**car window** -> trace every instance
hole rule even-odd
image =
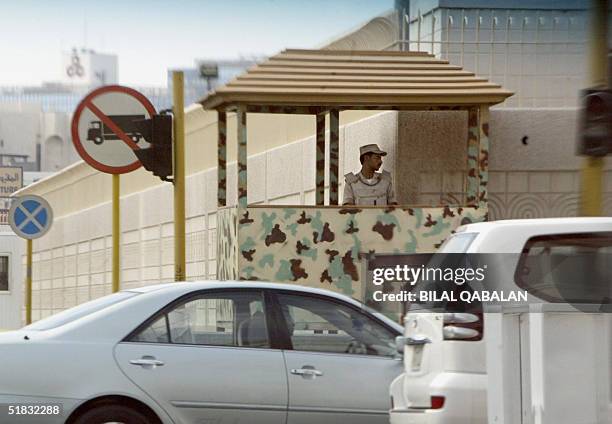
[[[258,347],[270,347],[264,309],[264,302],[260,292],[228,292],[226,293],[214,293],[198,296],[181,303],[157,318],[150,324],[133,336],[129,341],[138,342],[187,344],[221,346]]]
[[[395,334],[371,317],[352,308],[339,303],[318,298],[298,295],[279,294],[278,298],[289,332],[292,344],[294,350],[334,353],[358,354],[393,357],[396,353],[395,342]]]
[[[594,232],[588,233],[560,234],[532,237],[526,243],[521,254],[515,273],[515,281],[518,286],[526,290],[532,295],[551,302],[590,303],[608,302],[611,295],[609,283],[612,272],[612,232]]]
[[[170,343],[169,334],[169,330],[167,317],[166,313],[156,320],[150,325],[146,327],[143,331],[135,335],[131,341],[144,342]]]

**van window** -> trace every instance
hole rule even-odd
[[[533,295],[547,301],[554,302],[583,303],[596,303],[609,302],[610,292],[610,277],[612,273],[612,232],[594,232],[590,233],[561,234],[532,237],[526,243],[522,251],[514,276],[516,284]]]

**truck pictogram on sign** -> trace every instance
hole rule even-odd
[[[90,121],[87,133],[87,140],[91,141],[97,145],[103,144],[104,140],[121,140],[121,138],[110,128],[100,120]],[[109,115],[108,118],[114,122],[116,126],[120,128],[127,136],[131,138],[134,143],[138,143],[142,135],[138,132],[137,128],[134,124],[134,120],[140,120],[145,119],[145,115]]]

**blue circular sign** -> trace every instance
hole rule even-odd
[[[45,234],[50,229],[52,221],[52,210],[48,202],[41,197],[33,195],[26,195],[14,199],[11,205],[8,218],[10,226],[16,234],[23,238],[30,239],[38,238]]]

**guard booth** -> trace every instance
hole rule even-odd
[[[433,252],[455,228],[463,224],[487,219],[488,148],[489,107],[503,101],[513,93],[424,52],[304,50],[285,50],[211,93],[200,102],[205,109],[218,111],[218,161],[217,278],[221,280],[258,280],[293,283],[335,290],[359,299],[364,299],[365,258],[372,254]],[[339,206],[339,132],[340,112],[349,110],[442,111],[464,111],[468,122],[465,137],[465,160],[467,164],[464,182],[465,196],[461,204],[449,204],[351,207]],[[247,189],[247,127],[249,114],[308,114],[316,121],[316,200],[314,205],[249,205]],[[227,207],[227,116],[235,112],[237,119],[237,206]],[[326,167],[329,175],[329,203],[324,205]],[[329,134],[329,159],[325,154],[326,130]],[[395,187],[403,182],[394,180]]]

